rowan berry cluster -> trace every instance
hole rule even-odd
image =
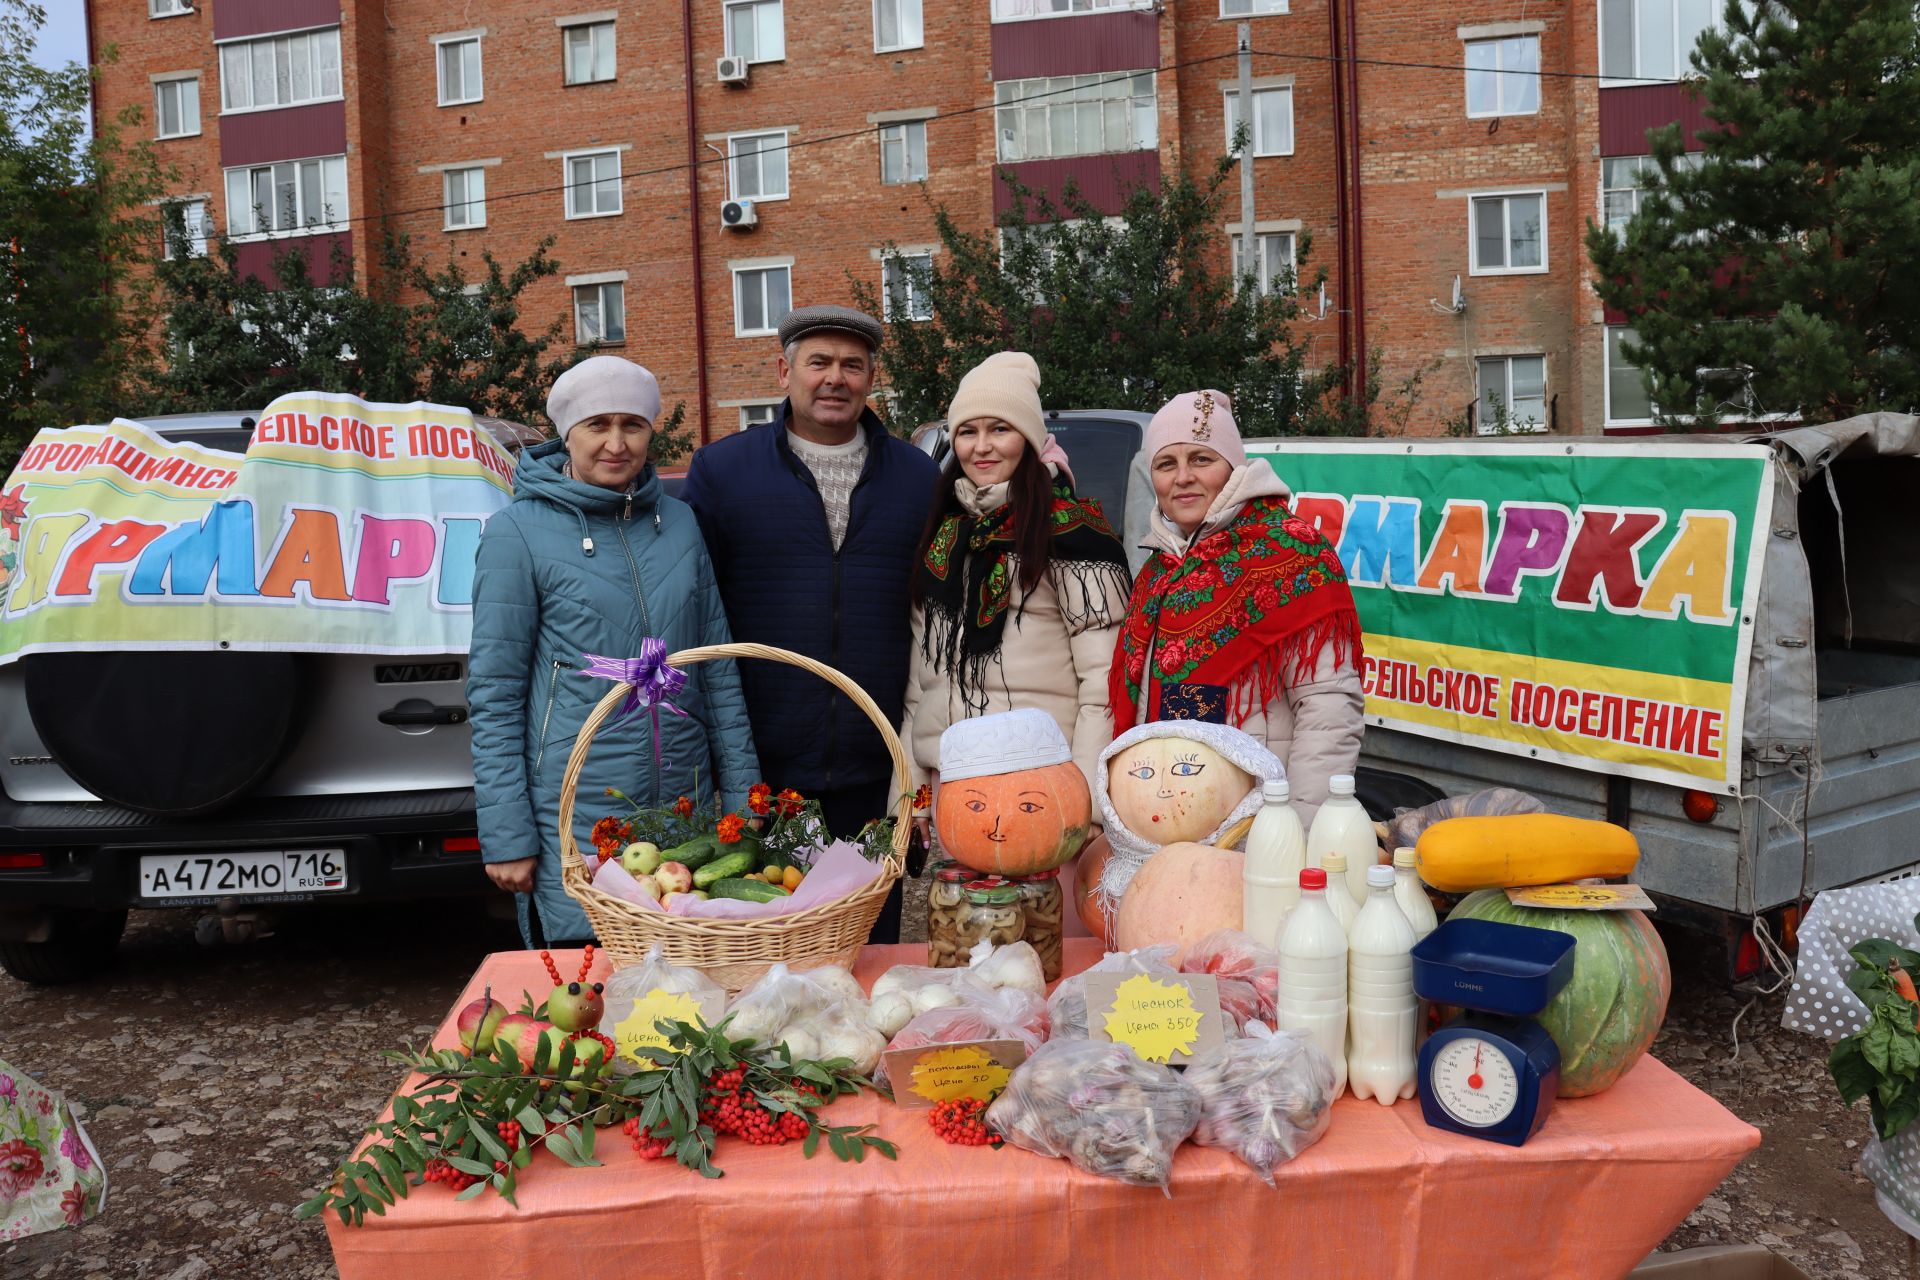
[[[938,1103],[929,1111],[929,1124],[944,1141],[957,1145],[1000,1147],[1002,1138],[987,1128],[983,1117],[987,1104],[979,1099],[969,1098],[957,1098]]]
[[[636,1117],[627,1119],[622,1126],[624,1132],[630,1139],[634,1149],[642,1159],[658,1159],[666,1156],[669,1146],[667,1139],[642,1132],[639,1125],[639,1121]]]
[[[457,1193],[464,1190],[480,1181],[479,1177],[457,1170],[444,1159],[434,1158],[427,1162],[423,1177],[425,1182],[443,1184],[450,1190]]]
[[[810,1126],[806,1115],[793,1111],[773,1112],[768,1110],[747,1084],[745,1068],[738,1067],[709,1076],[700,1118],[719,1134],[731,1134],[755,1145],[781,1145],[807,1136]],[[817,1099],[819,1091],[802,1081],[795,1079],[792,1083],[795,1092]]]

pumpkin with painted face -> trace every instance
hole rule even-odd
[[[1207,744],[1181,736],[1148,737],[1120,751],[1108,760],[1108,797],[1114,812],[1134,835],[1159,846],[1201,840],[1218,830],[1256,783],[1252,776]]]
[[[1092,805],[1090,790],[1057,723],[1043,711],[1024,709],[968,719],[952,725],[942,734],[940,784],[934,797],[933,819],[943,850],[961,864],[978,871],[1009,876],[1031,875],[1057,868],[1074,859],[1091,835]]]

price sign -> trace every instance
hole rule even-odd
[[[633,1000],[628,1013],[614,1024],[617,1054],[642,1069],[654,1069],[656,1064],[639,1053],[642,1048],[668,1049],[668,1035],[656,1026],[660,1020],[704,1021],[710,1025],[718,1019],[724,1003],[720,998],[711,996],[700,998],[684,993],[672,993],[656,988]]]
[[[974,1098],[988,1102],[1004,1088],[1013,1070],[1026,1060],[1026,1047],[1017,1039],[967,1042],[890,1051],[884,1055],[887,1078],[894,1088],[896,1104],[906,1109],[925,1109],[944,1101],[959,1098]]]
[[[1514,905],[1546,909],[1600,911],[1642,910],[1651,912],[1655,909],[1652,900],[1640,886],[1632,884],[1611,885],[1595,884],[1560,884],[1507,889],[1507,896]]]
[[[1162,1063],[1185,1063],[1202,1050],[1224,1043],[1224,1029],[1216,978],[1203,974],[1153,975],[1088,972],[1085,978],[1090,1037],[1129,1045],[1143,1060]]]

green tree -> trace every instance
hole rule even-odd
[[[1364,400],[1351,401],[1341,392],[1344,371],[1336,365],[1310,367],[1305,344],[1294,341],[1289,327],[1301,318],[1300,298],[1324,281],[1324,269],[1301,275],[1298,286],[1265,292],[1219,268],[1223,191],[1236,161],[1228,155],[1200,181],[1183,172],[1129,192],[1121,215],[1107,219],[1069,184],[1057,202],[1012,183],[1016,199],[993,235],[963,230],[943,206],[934,212],[941,250],[928,265],[893,256],[889,268],[930,318],[915,321],[899,296],[888,308],[865,281],[853,280],[856,301],[875,315],[890,310],[881,360],[889,424],[901,431],[943,416],[961,375],[994,351],[1019,348],[1032,354],[1043,371],[1043,399],[1048,405],[1152,411],[1179,392],[1212,386],[1230,393],[1244,434],[1366,434],[1369,408],[1380,392],[1377,368],[1370,371]],[[1302,236],[1297,258],[1307,261],[1310,242]]]
[[[1620,235],[1590,224],[1586,238],[1602,301],[1626,313],[1638,339],[1627,346],[1666,425],[1790,411],[1818,421],[1880,409],[1911,411],[1920,403],[1920,292],[1899,283],[1920,257],[1920,128],[1920,28],[1914,4],[1875,0],[1741,0],[1727,5],[1721,29],[1703,34],[1691,58],[1709,122],[1701,135],[1705,153],[1686,158],[1679,124],[1649,133],[1655,165],[1649,168],[1638,211]]]
[[[163,189],[163,176],[147,144],[124,141],[138,132],[143,113],[135,107],[107,121],[89,138],[91,71],[77,64],[51,70],[32,59],[46,16],[42,5],[0,0],[0,478],[5,476],[26,440],[39,428],[102,420],[124,410],[124,398],[141,373],[147,297],[140,268],[159,239],[159,226],[150,203]]]

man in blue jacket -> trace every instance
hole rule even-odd
[[[791,649],[831,666],[858,682],[894,726],[900,723],[910,662],[910,578],[939,470],[929,457],[888,433],[866,402],[874,382],[882,326],[865,313],[837,305],[795,309],[780,325],[779,381],[787,397],[775,421],[722,439],[696,452],[681,496],[699,517],[734,638]],[[791,665],[748,661],[739,667],[765,782],[820,799],[828,829],[845,838],[887,811],[893,788],[891,762],[878,732],[847,697],[814,676]],[[897,941],[900,911],[899,885],[872,934],[876,941]]]

